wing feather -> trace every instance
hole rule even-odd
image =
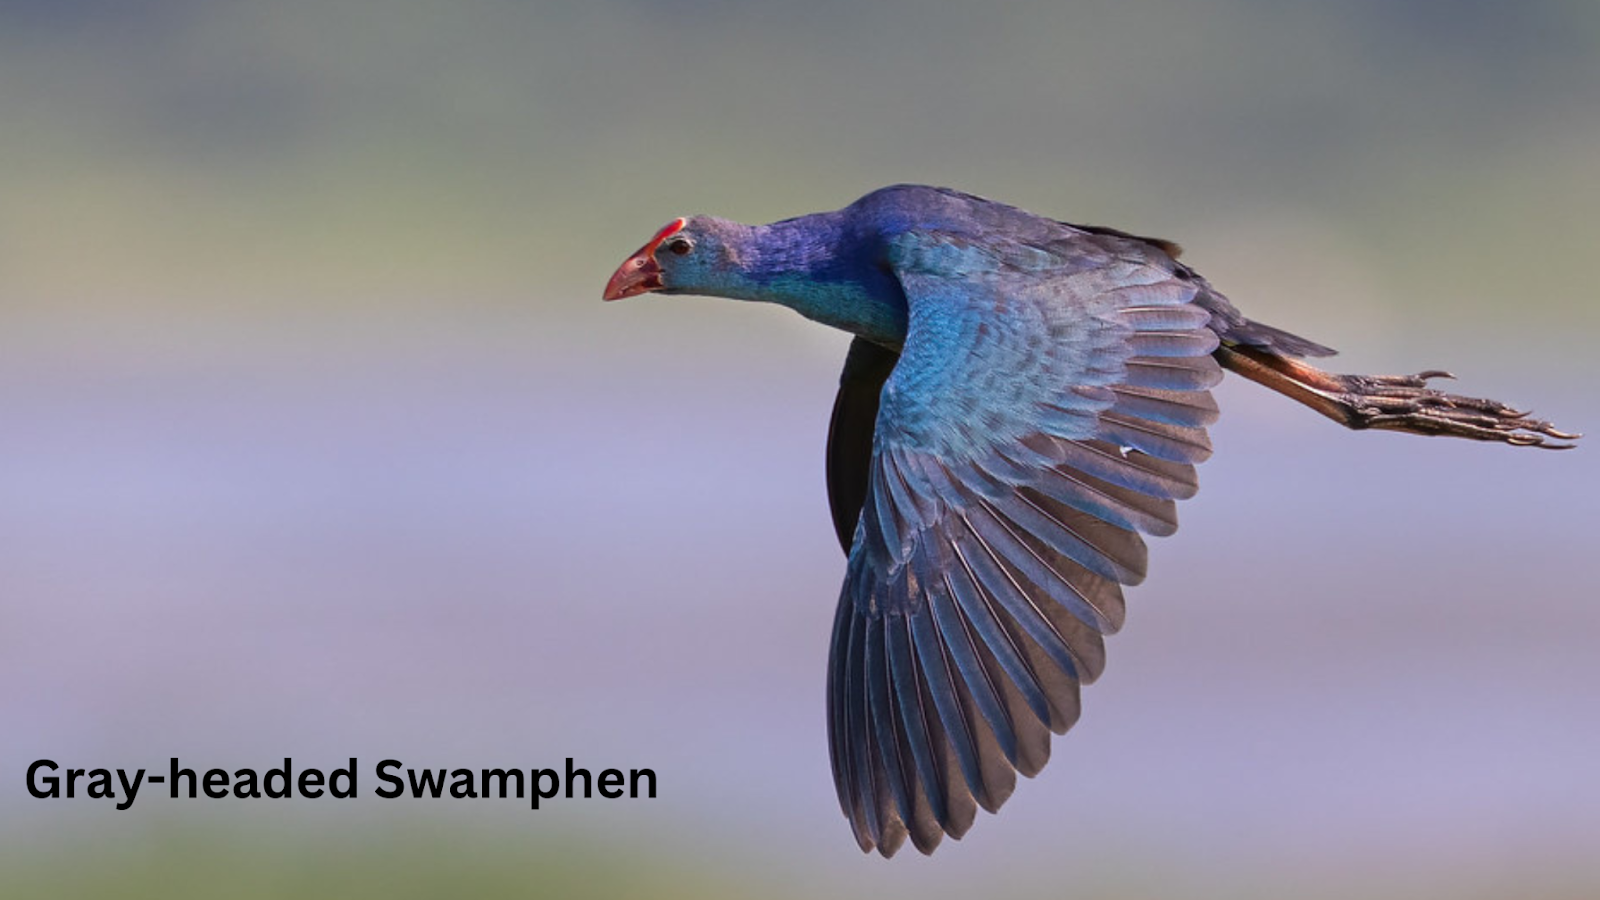
[[[1167,535],[1177,529],[1176,502],[1196,493],[1195,465],[1211,453],[1206,428],[1217,416],[1208,391],[1220,378],[1212,313],[1200,306],[1198,284],[1163,255],[1144,261],[1075,239],[1023,245],[938,232],[909,232],[890,247],[890,264],[907,297],[910,325],[900,353],[857,340],[846,363],[829,433],[830,506],[850,559],[834,628],[829,690],[830,748],[840,802],[861,846],[890,856],[908,839],[923,853],[968,831],[979,808],[994,812],[1011,795],[1017,774],[1035,775],[1049,759],[1051,733],[1064,733],[1079,718],[1081,688],[1104,671],[1104,635],[1116,632],[1126,618],[1122,587],[1143,580],[1149,559],[1143,535]]]
[[[1220,382],[1224,373],[1214,358],[1207,356],[1202,358],[1173,358],[1139,357],[1131,358],[1126,363],[1123,384],[1138,387],[1155,388],[1180,391],[1207,391]]]

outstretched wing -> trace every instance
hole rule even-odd
[[[889,258],[910,304],[908,334],[897,364],[889,351],[853,347],[835,410],[829,468],[836,523],[854,530],[831,646],[828,698],[831,756],[839,800],[862,848],[891,856],[908,836],[919,850],[930,853],[945,833],[959,839],[981,807],[992,812],[1011,794],[1017,771],[1031,777],[1048,759],[1050,732],[1063,733],[1079,716],[1079,685],[1097,678],[1104,664],[1102,637],[1123,623],[1122,584],[1136,584],[1146,573],[1146,548],[1139,533],[1166,535],[1176,529],[1175,502],[1196,491],[1194,465],[1210,455],[1207,427],[1217,413],[1208,391],[1221,377],[1209,312],[1194,304],[1201,287],[1182,269],[1069,236],[1044,245],[982,240],[938,231],[897,237]],[[862,390],[893,364],[878,398],[869,458],[861,434]],[[866,460],[865,479],[849,473]]]

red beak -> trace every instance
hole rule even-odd
[[[663,285],[661,278],[661,268],[655,257],[655,252],[666,239],[681,230],[687,222],[680,217],[662,228],[650,241],[631,256],[618,268],[608,281],[603,294],[603,300],[611,301],[662,289]]]

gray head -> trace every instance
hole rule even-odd
[[[744,258],[752,229],[739,223],[707,216],[674,219],[658,231],[655,236],[622,264],[607,283],[603,296],[604,300],[614,300],[649,292],[701,294],[723,296],[738,296],[747,262]]]

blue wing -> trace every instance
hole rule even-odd
[[[1048,761],[1050,732],[1063,733],[1079,714],[1079,685],[1097,678],[1104,665],[1102,636],[1120,628],[1124,611],[1121,585],[1139,583],[1146,571],[1144,534],[1165,535],[1176,529],[1175,503],[1196,491],[1194,466],[1211,452],[1205,429],[1217,415],[1208,391],[1221,377],[1210,313],[1195,302],[1205,285],[1166,258],[1136,257],[1064,233],[1059,240],[1023,243],[924,230],[900,235],[890,245],[889,261],[907,296],[910,322],[902,352],[878,395],[866,476],[834,510],[841,531],[855,512],[839,509],[860,497],[832,642],[828,694],[831,757],[840,802],[862,848],[891,856],[908,837],[927,853],[947,834],[959,839],[978,809],[997,810],[1014,788],[1016,771],[1031,777]],[[854,368],[880,380],[887,367],[880,358]],[[874,408],[856,397],[853,408]]]

